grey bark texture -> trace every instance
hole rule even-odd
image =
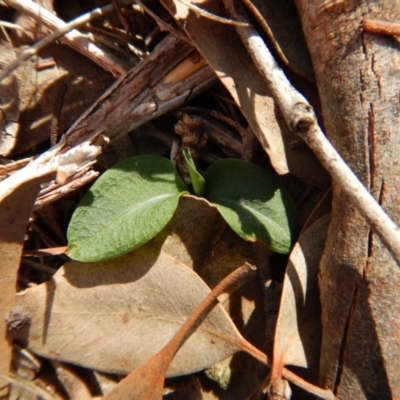
[[[400,168],[399,161],[400,145],[399,124],[400,48],[397,39],[363,32],[361,25],[363,19],[377,19],[390,22],[400,22],[400,0],[357,1],[353,0],[332,0],[323,2],[312,0],[296,0],[305,35],[312,59],[321,100],[323,117],[327,135],[341,155],[394,221],[400,224]],[[333,185],[333,213],[323,258],[320,267],[320,290],[321,294],[323,334],[320,365],[321,385],[332,389],[339,399],[400,399],[400,270],[387,250],[339,188]]]

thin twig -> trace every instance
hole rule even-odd
[[[186,6],[193,11],[198,15],[217,22],[221,23],[225,25],[236,26],[248,27],[253,25],[249,22],[244,22],[236,21],[226,18],[218,16],[207,11],[197,6],[197,5],[184,0],[177,0],[177,1]]]
[[[120,75],[126,73],[125,68],[121,65],[110,55],[105,54],[103,50],[99,48],[93,43],[89,41],[79,32],[74,29],[79,26],[101,16],[105,13],[112,11],[114,6],[108,5],[102,8],[98,8],[74,20],[67,24],[63,21],[55,16],[48,10],[34,3],[30,0],[3,0],[6,4],[28,15],[41,22],[47,28],[55,32],[41,40],[33,46],[22,53],[20,55],[23,60],[27,59],[49,43],[59,38],[61,42],[70,46],[96,63],[108,72],[112,72],[115,75]],[[4,78],[2,71],[0,80]]]
[[[156,21],[157,24],[162,31],[166,31],[169,32],[179,38],[183,41],[191,45],[193,44],[191,40],[186,36],[180,32],[175,28],[171,25],[167,23],[163,20],[157,15],[140,0],[136,0],[136,3],[140,5],[144,11],[145,12]],[[146,46],[150,45],[148,44],[149,40],[145,39]]]
[[[16,24],[1,20],[0,22],[0,26],[6,28],[17,30],[26,31],[27,29]]]
[[[335,398],[331,390],[321,388],[308,382],[286,368],[282,368],[282,376],[287,380],[299,387],[312,394],[314,394],[325,400],[334,400]],[[267,355],[258,349],[249,342],[244,339],[240,342],[240,346],[242,350],[246,352],[257,360],[271,368],[271,364],[270,360]]]
[[[382,241],[400,266],[400,230],[352,171],[326,137],[318,125],[312,106],[306,100],[291,84],[276,62],[263,40],[254,29],[237,27],[238,32],[252,57],[255,64],[268,85],[276,102],[286,122],[291,130],[303,139],[312,150],[343,192],[347,194],[353,203]],[[239,18],[231,0],[224,0],[235,19]]]

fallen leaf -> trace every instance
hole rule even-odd
[[[275,334],[273,369],[273,373],[281,374],[281,368],[285,365],[294,365],[314,369],[318,368],[321,335],[319,295],[318,286],[318,269],[330,220],[329,214],[322,217],[315,222],[302,234],[294,247],[290,256],[284,280],[282,296]]]
[[[104,397],[105,400],[116,400],[120,399],[133,400],[139,399],[144,400],[156,400],[162,398],[165,375],[169,365],[175,356],[177,352],[186,341],[196,330],[210,312],[218,303],[218,296],[224,293],[231,291],[234,287],[244,283],[245,280],[256,273],[256,268],[246,263],[223,279],[204,299],[161,351],[156,354],[143,365],[136,369],[123,380],[120,384]],[[237,331],[231,338],[234,342],[241,343],[242,347],[246,348],[246,342]],[[238,350],[240,349],[240,345],[238,345]]]
[[[94,263],[69,262],[56,273],[51,281],[25,291],[17,296],[17,305],[24,307],[31,315],[30,327],[17,332],[19,339],[25,341],[28,348],[36,353],[53,359],[66,361],[102,371],[126,374],[145,362],[164,346],[197,306],[210,291],[198,275],[174,258],[147,245],[122,257]],[[201,326],[179,351],[168,371],[168,376],[187,374],[201,369],[223,359],[237,351],[237,346],[231,338],[238,331],[221,306],[217,306],[209,315]]]
[[[11,359],[12,346],[6,339],[7,324],[3,317],[13,307],[16,288],[17,275],[21,259],[22,250],[30,214],[41,184],[55,177],[55,172],[51,171],[26,181],[20,181],[12,190],[7,185],[6,179],[0,185],[0,252],[1,256],[0,269],[0,316],[0,330],[2,335],[0,338],[0,374],[8,375]]]
[[[288,67],[301,76],[309,80],[314,80],[314,73],[298,14],[294,3],[290,1],[286,1],[274,3],[261,0],[252,0],[252,2],[266,22],[272,34],[268,35],[274,43],[274,48],[279,49],[278,53],[284,54],[285,60],[281,59]]]
[[[51,139],[53,143],[57,142],[61,133],[66,131],[77,118],[103,93],[114,80],[112,76],[95,65],[83,56],[61,44],[53,43],[40,53],[41,58],[53,57],[56,63],[56,67],[38,70],[35,66],[40,57],[34,56],[19,67],[13,75],[17,77],[19,84],[19,119],[20,129],[18,138],[12,155],[23,153],[36,146]],[[22,47],[17,47],[18,54]]]

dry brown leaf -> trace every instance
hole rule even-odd
[[[26,322],[28,315],[18,307],[13,308],[15,293],[16,279],[25,238],[25,234],[30,215],[39,190],[39,184],[55,179],[58,168],[62,168],[64,162],[76,161],[77,157],[86,162],[82,154],[87,155],[87,149],[85,145],[78,147],[74,152],[68,151],[62,156],[55,157],[56,149],[44,156],[38,157],[30,163],[30,173],[26,173],[23,168],[0,182],[0,252],[2,259],[0,266],[0,290],[2,294],[0,298],[0,312],[4,317],[7,313],[7,327],[5,321],[2,317],[0,323],[4,336],[7,329],[16,330]],[[11,347],[3,335],[0,339],[0,376],[5,377],[8,373],[11,357]],[[12,377],[8,376],[5,381],[10,382]],[[94,156],[99,153],[93,152]]]
[[[28,348],[39,354],[53,359],[66,361],[104,371],[126,374],[142,364],[163,347],[210,290],[195,273],[175,258],[148,246],[140,249],[122,257],[95,263],[69,262],[55,274],[51,281],[28,290],[17,296],[17,305],[24,307],[30,313],[31,321],[29,327],[17,333],[20,340],[26,341]],[[169,376],[185,374],[202,369],[234,353],[237,348],[230,338],[236,334],[237,330],[221,306],[217,306],[210,314],[202,326],[188,341],[179,352],[168,372]]]
[[[314,222],[300,237],[292,251],[285,275],[282,296],[276,329],[274,347],[273,373],[281,374],[283,365],[294,365],[309,368],[318,368],[321,333],[318,282],[317,272],[323,249],[330,219],[330,213]]]
[[[53,57],[56,63],[55,67],[39,70],[34,67],[40,58],[34,56],[15,71],[20,80],[20,135],[15,151],[17,153],[24,152],[42,142],[51,140],[55,143],[61,134],[66,131],[85,109],[91,105],[108,87],[114,80],[111,76],[74,51],[58,44],[52,44],[41,53],[42,57]]]
[[[104,397],[105,400],[116,400],[120,399],[133,400],[139,399],[144,400],[156,400],[162,398],[165,375],[170,364],[177,352],[190,336],[200,327],[204,320],[218,303],[218,298],[221,294],[232,290],[234,286],[241,284],[249,277],[256,273],[256,268],[246,263],[230,274],[213,289],[199,305],[166,345],[163,349],[142,365],[126,377],[117,387]],[[231,338],[237,345],[237,351],[241,348],[249,350],[253,346],[249,345],[237,332]],[[254,349],[257,354],[261,353],[256,349]],[[265,355],[261,356],[266,359]]]
[[[297,147],[298,140],[296,136],[291,133],[276,106],[266,85],[257,71],[233,26],[229,26],[197,15],[194,11],[188,9],[187,5],[180,1],[162,0],[166,7],[178,21],[181,21],[187,33],[193,40],[198,49],[202,53],[239,106],[270,159],[273,166],[280,175],[290,172],[322,187],[327,187],[329,180],[328,174],[323,171],[320,164],[310,150],[304,146]],[[207,11],[220,16],[224,15],[224,9],[218,1],[207,2]],[[206,7],[203,2],[200,7]]]
[[[264,310],[263,284],[260,277],[264,274],[268,275],[269,266],[262,265],[268,263],[268,249],[260,244],[259,254],[256,258],[254,244],[242,240],[227,226],[220,235],[217,242],[210,246],[205,260],[201,268],[196,271],[206,278],[207,284],[213,287],[231,271],[233,266],[246,261],[255,264],[259,270],[265,268],[265,271],[247,282],[227,298],[223,305],[243,336],[258,348],[265,349],[266,340],[265,335],[267,317]],[[218,364],[203,380],[204,386],[207,390],[202,392],[203,399],[219,398],[217,399],[249,398],[264,379],[268,369],[254,358],[243,352],[239,352]],[[211,381],[210,375],[214,376],[214,382]],[[217,377],[222,375],[221,380]],[[225,388],[220,387],[222,383]]]
[[[7,329],[5,321],[3,317],[13,307],[16,287],[17,275],[25,237],[25,234],[30,214],[37,195],[39,191],[39,185],[43,182],[55,177],[55,172],[51,172],[26,182],[22,182],[10,192],[5,191],[0,193],[0,252],[1,256],[0,269],[0,316],[0,330],[3,334],[0,338],[0,374],[8,374],[11,358],[12,347],[5,337],[5,333]]]
[[[206,199],[197,197],[190,195],[185,195],[180,198],[178,207],[173,217],[164,230],[153,239],[149,244],[171,255],[190,268],[195,270],[202,276],[198,269],[203,264],[203,260],[212,244],[214,234],[220,224],[225,225],[216,208],[209,203]],[[235,268],[240,262],[239,260],[235,265],[229,264],[230,270],[223,277],[219,276],[220,280]]]
[[[294,3],[290,1],[276,2],[270,2],[262,0],[252,0],[251,2],[257,9],[267,25],[267,29],[262,28],[273,44],[282,62],[299,75],[309,80],[314,80],[314,75],[312,66],[299,19]],[[243,4],[249,3],[249,0],[245,0]]]

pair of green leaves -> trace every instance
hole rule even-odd
[[[171,219],[178,205],[179,197],[190,192],[169,161],[162,157],[151,155],[141,155],[123,161],[111,168],[100,177],[81,201],[72,218],[68,229],[69,255],[72,259],[83,261],[97,261],[125,254],[144,244],[160,232]],[[271,249],[279,253],[289,253],[297,227],[295,207],[290,197],[274,176],[258,166],[236,159],[226,159],[213,164],[206,172],[204,178],[198,173],[188,150],[184,150],[184,154],[192,182],[194,193],[199,196],[203,196],[211,202],[234,231],[245,240],[259,240],[268,244]]]

